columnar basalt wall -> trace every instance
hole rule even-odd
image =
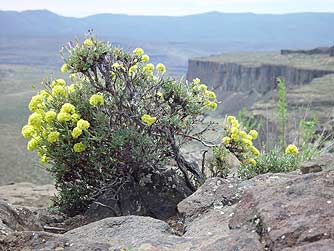
[[[271,90],[275,89],[276,85],[276,79],[278,76],[285,80],[287,86],[290,87],[298,86],[310,83],[315,78],[321,77],[328,74],[334,73],[334,71],[324,70],[317,70],[296,68],[290,66],[265,64],[258,66],[249,66],[233,63],[220,63],[193,59],[195,60],[189,60],[187,79],[191,80],[197,77],[201,79],[201,81],[218,92],[222,91],[243,92],[247,92],[254,90],[262,94],[266,93]]]

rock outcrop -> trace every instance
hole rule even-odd
[[[298,54],[313,55],[322,54],[329,55],[330,53],[331,48],[329,47],[317,47],[317,48],[306,50],[296,50],[282,49],[281,52],[282,55],[294,54]]]
[[[285,80],[287,86],[290,87],[299,86],[310,83],[314,78],[318,78],[328,74],[334,73],[334,70],[315,70],[298,68],[286,65],[264,64],[256,66],[243,65],[243,64],[227,62],[217,62],[202,60],[195,60],[189,60],[187,79],[191,80],[197,77],[201,79],[205,83],[206,83],[217,92],[221,94],[225,92],[245,92],[249,93],[252,89],[262,94],[266,93],[276,88],[277,83],[276,78],[280,76]]]
[[[43,231],[38,224],[30,226],[21,222],[19,226],[23,224],[24,228],[14,227],[17,221],[8,217],[14,209],[8,205],[2,209],[0,216],[2,222],[11,221],[11,226],[5,225],[11,229],[0,241],[0,251],[33,250],[63,250],[67,251],[84,250],[110,250],[185,251],[262,251],[266,250],[277,251],[311,251],[334,250],[334,213],[333,209],[334,197],[334,163],[332,157],[327,157],[321,159],[318,164],[323,167],[321,172],[305,174],[296,171],[292,173],[282,174],[267,174],[258,176],[246,181],[240,181],[233,179],[212,178],[207,180],[204,185],[193,194],[179,203],[178,210],[182,218],[178,218],[183,226],[183,231],[178,231],[169,224],[160,220],[142,216],[133,216],[111,217],[78,227],[63,234],[54,234]]]

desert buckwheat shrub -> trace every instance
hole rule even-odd
[[[135,49],[132,53],[128,53],[105,42],[99,41],[89,36],[82,44],[78,41],[69,43],[61,52],[65,62],[60,71],[69,74],[70,84],[61,79],[45,83],[45,88],[32,98],[29,107],[32,113],[29,117],[28,122],[22,129],[23,136],[29,140],[27,147],[29,151],[36,151],[40,157],[41,163],[49,163],[47,169],[54,178],[59,193],[54,204],[68,214],[74,214],[83,210],[92,199],[106,186],[115,190],[115,198],[125,184],[138,183],[151,174],[160,172],[168,161],[174,159],[189,187],[195,189],[196,183],[202,182],[204,177],[197,165],[187,162],[180,152],[180,146],[193,140],[200,140],[205,130],[198,129],[197,125],[203,122],[203,116],[206,111],[216,109],[217,105],[216,95],[197,79],[193,81],[178,81],[164,75],[167,68],[162,64],[154,65],[149,62],[149,56],[140,48]]]

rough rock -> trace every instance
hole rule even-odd
[[[41,225],[38,221],[35,215],[29,209],[25,208],[15,208],[3,201],[0,201],[0,240],[2,239],[10,233],[15,232],[13,231],[41,230],[43,229]]]
[[[176,214],[177,212],[177,204],[192,193],[185,183],[184,180],[176,176],[174,172],[171,170],[160,176],[156,174],[151,176],[146,184],[129,184],[125,185],[118,196],[120,200],[114,200],[114,189],[108,189],[91,204],[85,215],[90,221],[94,221],[108,217],[127,215],[136,215],[151,216],[155,218],[164,220]]]
[[[126,216],[106,218],[86,225],[77,227],[63,234],[54,234],[38,231],[27,231],[35,227],[18,220],[14,217],[15,213],[0,213],[0,220],[13,222],[5,225],[10,231],[0,239],[0,251],[65,250],[69,251],[80,250],[123,250],[172,251],[262,251],[266,250],[275,251],[321,251],[334,250],[334,180],[333,159],[327,156],[317,161],[323,166],[323,171],[315,173],[302,174],[298,171],[284,174],[263,174],[246,181],[240,181],[233,179],[210,178],[193,194],[178,204],[178,211],[183,217],[184,230],[176,232],[173,228],[164,221],[142,216]],[[17,209],[5,207],[4,212],[10,212]],[[77,217],[72,221],[80,221]]]
[[[187,220],[198,217],[198,215],[202,214],[206,212],[212,208],[220,208],[234,204],[241,198],[241,192],[239,187],[239,183],[235,182],[235,180],[229,180],[216,177],[208,180],[193,194],[179,203],[178,206],[178,211],[184,215]]]
[[[113,217],[104,219],[70,231],[64,234],[64,237],[74,242],[80,242],[83,238],[88,241],[93,242],[91,241],[107,243],[116,248],[138,248],[142,246],[157,246],[160,248],[170,248],[178,243],[183,243],[184,241],[181,237],[174,235],[172,230],[167,223],[149,217],[137,216],[124,216],[120,217]]]
[[[334,195],[334,171],[325,171],[327,172],[315,173],[298,176],[287,181],[273,186],[260,185],[255,187],[244,194],[243,198],[239,203],[229,224],[231,229],[244,229],[257,232],[262,240],[270,250],[279,250],[290,247],[297,247],[322,240],[330,239],[333,240],[334,236],[334,213],[333,209]]]
[[[78,242],[72,242],[61,235],[59,235],[43,232],[38,232],[26,231],[24,232],[16,232],[11,234],[7,237],[5,241],[0,241],[0,251],[52,251],[50,250],[59,251],[109,251],[113,250],[109,244],[103,243],[93,242],[89,242],[83,239]]]

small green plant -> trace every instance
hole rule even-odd
[[[286,94],[285,85],[284,81],[280,78],[278,76],[277,81],[278,93],[277,112],[278,117],[279,133],[280,145],[283,150],[284,148],[286,143],[285,142],[285,133],[288,116],[287,115],[287,106]]]
[[[295,146],[291,145],[283,153],[280,148],[275,148],[267,153],[259,155],[256,159],[256,165],[243,164],[238,170],[238,176],[242,179],[249,179],[254,177],[260,174],[271,173],[289,172],[295,170],[299,167],[300,159],[298,155],[298,150]]]
[[[149,62],[149,56],[140,48],[135,49],[132,53],[128,53],[107,43],[90,36],[84,42],[74,41],[62,50],[65,63],[61,68],[62,72],[69,74],[71,84],[66,83],[62,78],[44,84],[45,88],[32,98],[29,107],[32,113],[29,117],[28,122],[22,129],[23,136],[29,140],[27,147],[29,151],[37,151],[42,163],[49,163],[47,169],[55,179],[56,186],[59,192],[54,204],[63,211],[72,215],[83,211],[91,200],[106,186],[115,191],[114,197],[117,198],[124,185],[137,183],[154,173],[160,173],[173,158],[191,190],[196,190],[196,185],[204,181],[204,175],[196,165],[185,160],[180,151],[180,145],[194,140],[202,142],[201,138],[210,127],[198,131],[198,125],[203,123],[204,115],[208,110],[215,110],[217,106],[216,94],[197,79],[193,81],[178,81],[165,75],[166,69],[163,64],[154,65]]]
[[[246,108],[244,106],[238,113],[237,119],[242,126],[244,128],[249,131],[250,130],[254,129],[258,131],[261,127],[261,122],[257,119],[255,117],[253,113],[254,112],[248,113]]]
[[[301,150],[301,156],[302,160],[309,160],[316,156],[320,154],[318,141],[321,141],[321,135],[316,135],[316,131],[318,124],[318,120],[317,116],[314,115],[311,119],[308,120],[304,119],[300,120],[299,125],[299,142]]]

